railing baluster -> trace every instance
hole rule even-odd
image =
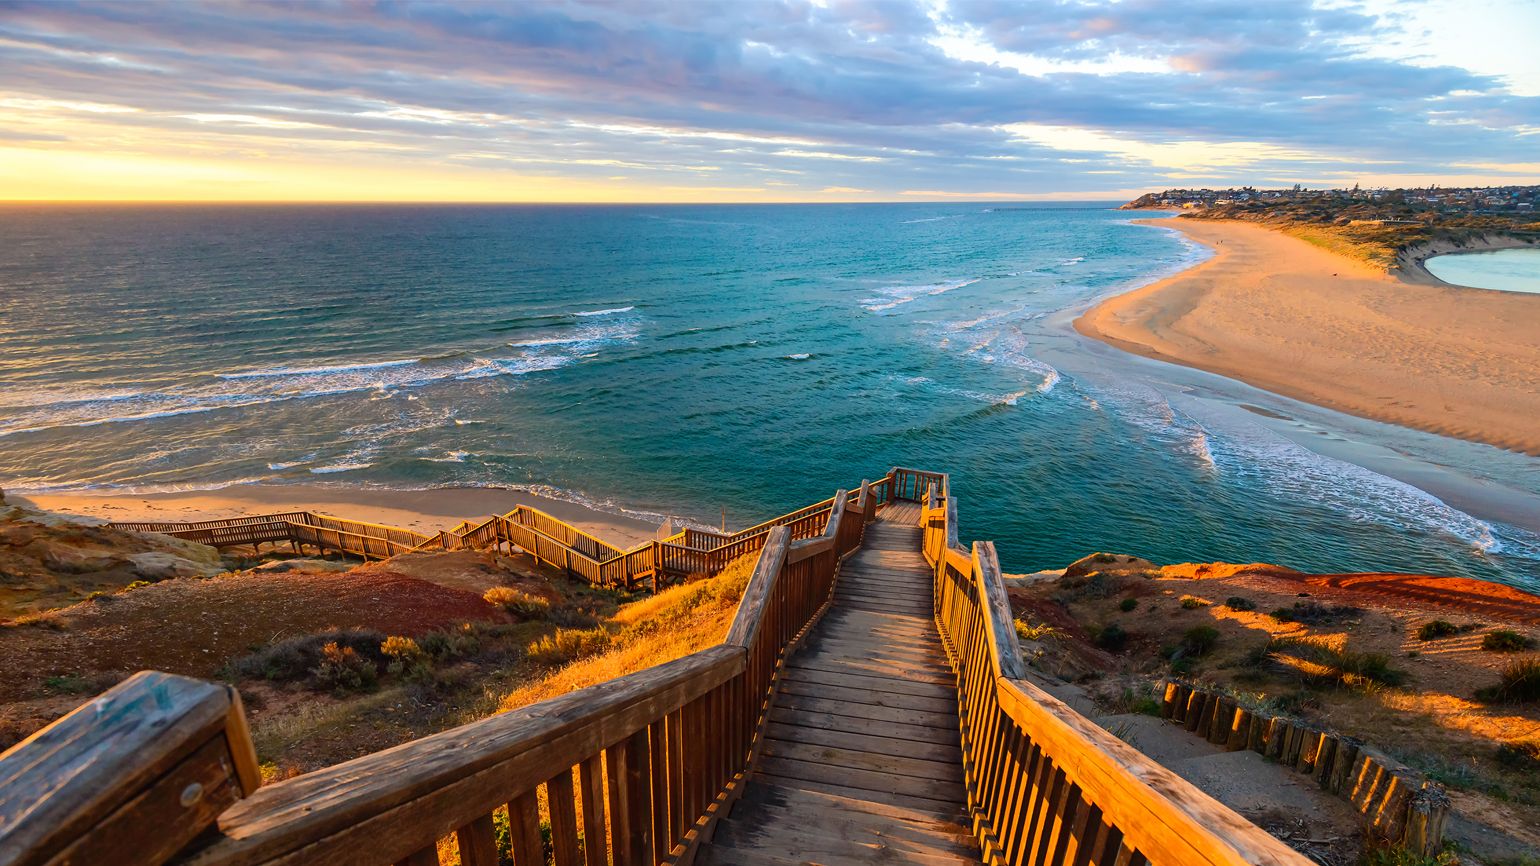
[[[661,718],[649,725],[645,732],[648,744],[649,787],[652,849],[652,858],[649,862],[656,863],[665,860],[671,849],[668,792],[668,768],[666,744],[666,718]]]
[[[537,793],[533,790],[520,795],[508,804],[510,837],[510,846],[515,866],[545,866],[545,859],[539,825]]]
[[[651,790],[652,786],[648,729],[644,726],[630,736],[626,743],[623,759],[625,784],[622,796],[625,803],[625,818],[627,858],[631,863],[642,866],[653,862],[653,822],[651,812]]]
[[[594,755],[583,761],[580,770],[582,828],[586,866],[605,866],[609,863],[608,850],[609,833],[606,828],[605,814],[605,788],[602,755]]]
[[[547,801],[555,866],[582,866],[582,853],[580,849],[573,781],[571,767],[554,775],[546,784]]]
[[[495,842],[495,831],[493,817],[489,814],[478,817],[456,831],[456,837],[461,866],[498,866],[498,857]]]

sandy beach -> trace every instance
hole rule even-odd
[[[1540,295],[1408,282],[1275,231],[1246,223],[1156,218],[1138,222],[1179,231],[1216,251],[1211,259],[1173,277],[1102,302],[1075,321],[1079,332],[1131,352],[1214,372],[1283,395],[1364,417],[1538,455],[1540,448]]]
[[[308,510],[427,532],[450,528],[467,519],[477,519],[509,511],[521,504],[530,505],[623,548],[654,538],[658,525],[647,521],[594,509],[575,503],[516,490],[488,488],[445,488],[425,490],[398,490],[326,487],[311,485],[253,485],[177,493],[99,495],[87,493],[45,494],[22,496],[42,509],[115,521],[200,521],[274,512]]]

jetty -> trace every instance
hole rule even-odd
[[[201,524],[125,525],[220,544],[295,543],[377,559],[411,551],[518,548],[596,584],[646,587],[712,575],[745,555],[757,559],[728,633],[720,644],[636,673],[289,779],[263,785],[238,694],[231,686],[151,671],[140,672],[0,756],[0,866],[83,863],[255,866],[259,864],[400,864],[404,866],[575,866],[852,864],[867,863],[1158,866],[1305,865],[1308,860],[1029,681],[992,542],[958,543],[958,502],[944,473],[896,468],[881,478],[736,534],[693,529],[624,551],[529,508],[428,535],[304,512]]]

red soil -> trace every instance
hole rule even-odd
[[[43,679],[54,676],[153,669],[199,677],[212,677],[228,660],[277,639],[337,628],[372,628],[388,634],[417,635],[438,627],[471,621],[505,621],[506,615],[469,590],[445,586],[376,567],[347,573],[238,573],[207,580],[173,580],[80,604],[48,615],[61,628],[22,626],[0,630],[0,651],[7,657],[7,668],[24,675],[0,679],[0,702],[35,696]]]

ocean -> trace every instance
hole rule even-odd
[[[194,490],[252,483],[314,483],[408,489],[471,485],[519,487],[635,514],[742,526],[818,499],[897,464],[951,471],[965,538],[995,539],[1008,572],[1058,567],[1094,551],[1127,552],[1159,561],[1267,561],[1310,571],[1405,570],[1484,577],[1540,589],[1540,537],[1511,508],[1481,514],[1482,490],[1526,509],[1540,499],[1540,460],[1339,415],[1191,370],[1133,357],[1075,334],[1070,322],[1095,299],[1148,282],[1201,260],[1203,250],[1107,206],[963,204],[696,206],[14,206],[0,208],[0,486],[20,490]]]

